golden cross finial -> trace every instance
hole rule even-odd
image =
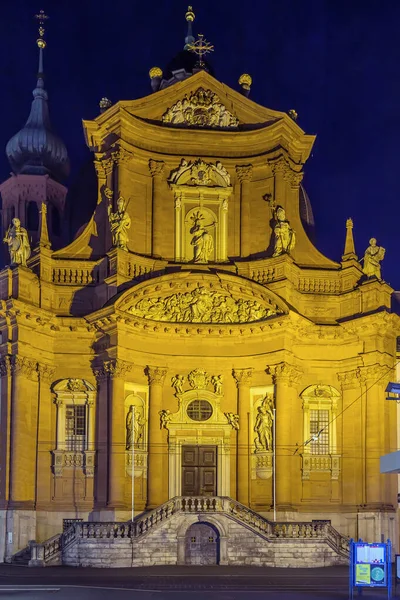
[[[203,34],[198,34],[198,40],[192,43],[188,44],[187,49],[192,52],[193,52],[199,56],[199,66],[202,67],[204,66],[203,57],[206,54],[214,51],[214,46],[212,45],[204,38]]]
[[[35,19],[37,19],[39,23],[39,29],[38,27],[39,35],[40,36],[37,40],[37,43],[38,47],[42,49],[46,47],[46,41],[43,39],[44,37],[45,30],[44,25],[45,21],[49,19],[49,16],[45,14],[43,10],[40,10],[38,14],[35,15]]]

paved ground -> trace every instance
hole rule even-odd
[[[30,568],[0,564],[0,600],[71,600],[109,600],[112,594],[112,600],[221,600],[256,600],[278,598],[282,600],[348,600],[348,567],[331,567],[316,569],[283,569],[248,567],[153,567],[130,569],[105,569],[60,567]],[[362,596],[367,600],[381,599],[387,596],[386,590],[364,590]],[[355,600],[359,598],[355,592]]]

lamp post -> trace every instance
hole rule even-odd
[[[273,504],[274,522],[276,522],[276,408],[273,408]]]

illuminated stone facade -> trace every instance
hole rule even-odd
[[[175,496],[227,496],[267,517],[273,519],[273,444],[276,448],[276,512],[278,520],[303,521],[328,518],[340,533],[373,541],[382,533],[397,542],[397,481],[379,474],[379,456],[396,448],[396,404],[385,402],[385,386],[392,378],[400,320],[390,309],[392,289],[383,280],[365,277],[355,254],[350,230],[341,264],[322,255],[306,235],[301,215],[303,169],[315,142],[287,114],[267,109],[217,81],[203,70],[146,98],[114,104],[93,121],[84,121],[86,141],[93,154],[98,180],[98,202],[91,220],[71,244],[53,252],[42,211],[38,244],[25,265],[0,271],[1,385],[0,512],[2,519],[0,551],[6,559],[33,539],[41,542],[62,531],[63,519],[128,520],[131,515],[132,470],[134,474],[135,513],[155,508]],[[208,474],[184,452],[210,451]],[[3,232],[10,224],[3,212]],[[109,215],[115,220],[112,236]]]

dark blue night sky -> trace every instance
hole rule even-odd
[[[393,0],[250,0],[235,3],[227,0],[191,0],[196,16],[194,32],[203,34],[216,48],[211,60],[217,79],[237,89],[237,80],[241,73],[248,72],[254,77],[251,98],[262,105],[284,111],[295,108],[299,115],[298,123],[308,133],[318,135],[313,152],[306,166],[304,183],[310,197],[315,215],[317,247],[331,258],[339,261],[343,250],[346,218],[353,217],[357,253],[362,256],[372,235],[388,250],[382,266],[383,277],[396,289],[400,289],[398,232],[400,227],[400,40],[400,2]],[[0,130],[0,179],[5,180],[10,170],[4,152],[7,141],[24,123],[28,116],[37,69],[36,26],[33,15],[43,8],[51,17],[47,23],[45,63],[46,81],[53,127],[67,145],[72,165],[71,182],[89,155],[84,142],[81,120],[97,116],[100,97],[106,96],[115,101],[140,97],[150,93],[149,67],[164,66],[183,46],[186,30],[185,13],[188,3],[180,0],[138,2],[134,0],[80,0],[47,0],[41,3],[31,0],[6,0],[2,5],[2,33],[0,40],[1,125]]]

